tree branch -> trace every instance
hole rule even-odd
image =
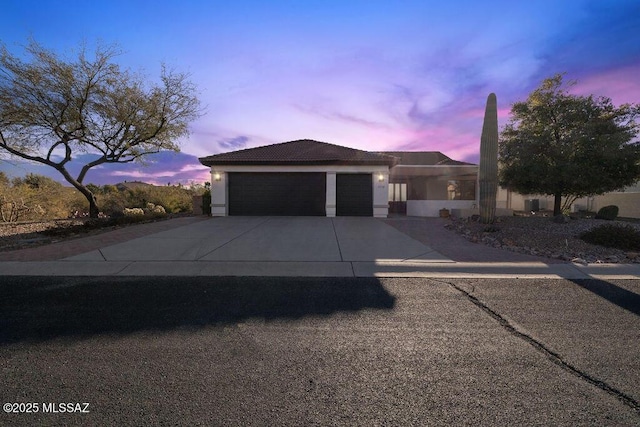
[[[82,167],[80,174],[78,175],[77,182],[82,183],[88,171],[93,167],[98,165],[103,164],[108,162],[105,156],[100,157],[100,158],[88,163]]]
[[[33,161],[57,168],[56,167],[59,165],[47,159],[37,156],[32,156],[25,153],[12,148],[6,142],[4,135],[0,131],[0,140],[1,138],[0,146],[12,154],[27,160]]]

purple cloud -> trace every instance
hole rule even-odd
[[[217,145],[224,151],[232,151],[239,150],[245,148],[247,143],[250,139],[246,136],[239,136],[227,139],[219,141],[217,141]]]
[[[84,181],[85,184],[90,183],[101,185],[136,180],[158,185],[175,184],[188,184],[192,182],[203,183],[210,180],[209,169],[200,164],[197,157],[189,154],[164,151],[159,153],[148,156],[145,163],[105,164],[92,168],[88,173]],[[23,176],[30,172],[50,177],[66,185],[70,185],[55,169],[41,164],[33,164],[18,160],[3,163],[3,171],[13,177]],[[73,161],[68,165],[68,169],[74,177],[78,175],[83,165],[98,157],[91,154],[82,154],[75,157]]]

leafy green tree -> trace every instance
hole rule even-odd
[[[99,47],[91,55],[82,47],[75,59],[67,60],[35,43],[31,42],[26,49],[30,62],[25,62],[0,44],[0,152],[53,167],[88,200],[90,217],[98,217],[98,207],[94,194],[83,182],[89,170],[96,166],[109,163],[124,163],[141,161],[144,156],[164,150],[180,150],[176,141],[188,134],[188,124],[201,114],[195,88],[186,75],[162,68],[159,84],[152,84],[140,75],[119,67],[113,60],[117,53],[115,49]],[[95,153],[95,158],[82,166],[77,176],[73,176],[67,167],[77,153]]]
[[[119,191],[115,185],[107,184],[105,184],[102,188],[102,190],[103,194],[107,195],[112,194],[120,192]]]
[[[534,90],[525,101],[513,103],[510,120],[501,133],[499,143],[500,185],[523,194],[542,194],[554,196],[554,216],[562,212],[562,198],[565,197],[565,208],[577,198],[618,190],[633,184],[640,179],[640,143],[636,139],[639,128],[635,120],[640,112],[640,105],[628,104],[615,107],[609,98],[573,95],[567,91],[575,82],[563,83],[563,75],[559,74],[543,81],[540,87]]]
[[[11,185],[7,181],[4,185],[0,185],[0,203],[3,207],[3,220],[8,221],[53,219],[66,218],[71,211],[69,207],[75,195],[80,195],[75,189],[64,186],[60,183],[46,176],[30,173],[23,177],[17,177],[11,180]]]
[[[102,189],[97,185],[92,183],[88,183],[87,185],[86,183],[86,188],[94,194],[94,196],[99,195],[97,194],[102,194]]]
[[[18,186],[19,185],[23,184],[27,186],[32,189],[57,189],[62,187],[63,185],[53,179],[45,176],[32,173],[28,173],[24,178],[18,178],[14,179],[14,185]]]

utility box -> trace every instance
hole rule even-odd
[[[525,202],[525,206],[524,210],[526,211],[533,212],[538,212],[540,209],[540,203],[539,199],[526,199]]]

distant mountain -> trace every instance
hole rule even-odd
[[[147,183],[139,181],[126,181],[121,183],[115,184],[116,188],[120,191],[137,189],[142,188],[154,187],[154,185],[152,184]]]

